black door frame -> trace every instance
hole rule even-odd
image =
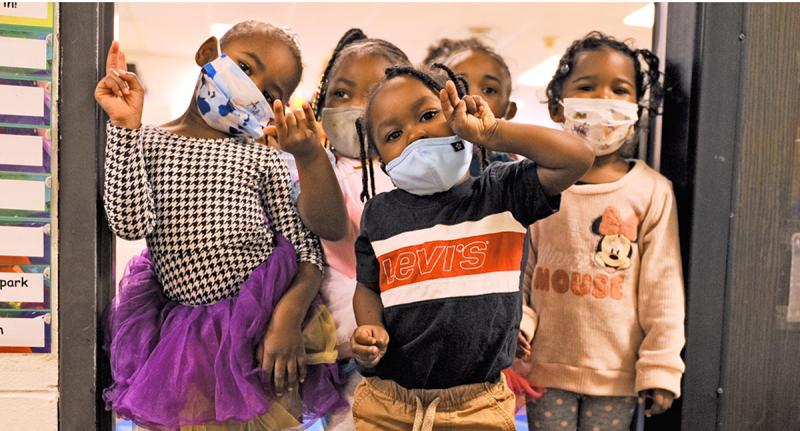
[[[106,54],[113,37],[114,3],[59,3],[60,66],[59,75],[58,124],[59,239],[58,252],[59,284],[59,397],[58,418],[60,430],[111,430],[113,426],[110,413],[106,410],[100,393],[109,381],[108,363],[102,349],[102,313],[110,299],[110,288],[113,278],[113,237],[106,224],[102,203],[102,187],[105,134],[105,115],[93,99],[94,89],[103,71]]]
[[[748,4],[669,3],[666,56],[668,77],[672,78],[672,95],[665,100],[662,138],[661,171],[672,180],[678,203],[687,297],[687,342],[685,351],[686,371],[683,380],[681,430],[717,430],[720,399],[725,392],[720,382],[723,363],[725,321],[727,317],[727,289],[729,269],[730,239],[734,217],[733,210],[736,193],[737,149],[740,138],[741,93],[743,53],[746,38],[743,32]]]

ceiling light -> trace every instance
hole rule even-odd
[[[210,28],[210,34],[218,38],[216,39],[221,39],[222,37],[232,26],[231,24],[219,23],[213,23]]]
[[[645,6],[633,12],[625,17],[623,21],[624,24],[630,26],[648,28],[652,28],[654,22],[655,8],[653,3],[650,3]]]
[[[524,73],[517,78],[518,85],[537,87],[544,87],[552,78],[555,73],[559,63],[560,55],[553,55]]]

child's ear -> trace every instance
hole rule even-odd
[[[552,121],[558,123],[562,123],[565,121],[563,113],[563,106],[559,102],[561,101],[557,101],[554,103],[550,103],[548,109],[549,109],[550,117]]]
[[[197,65],[201,67],[209,63],[219,57],[220,54],[218,48],[219,44],[217,39],[215,36],[211,36],[200,46],[195,56],[195,60]]]
[[[517,105],[514,101],[510,101],[507,108],[505,113],[502,118],[507,121],[512,120],[515,116],[517,112]]]

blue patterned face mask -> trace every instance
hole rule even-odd
[[[223,53],[219,58],[203,66],[195,93],[197,106],[202,117],[209,126],[217,130],[235,136],[246,134],[256,140],[263,137],[263,129],[274,117],[273,111],[264,96],[250,78],[240,69],[238,65]]]
[[[399,156],[386,165],[386,171],[392,181],[398,188],[416,195],[428,195],[449,190],[467,173],[472,156],[473,144],[454,135],[443,137],[419,139],[407,146]]]

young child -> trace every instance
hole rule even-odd
[[[565,131],[582,137],[593,146],[597,157],[592,168],[581,178],[581,182],[563,192],[561,212],[530,227],[530,249],[524,280],[526,321],[521,330],[533,338],[530,378],[546,388],[543,396],[528,405],[528,421],[534,430],[563,430],[628,429],[639,396],[655,400],[647,415],[664,412],[680,393],[680,383],[684,365],[679,354],[684,344],[684,298],[675,203],[670,182],[643,162],[625,159],[626,142],[632,142],[641,109],[657,109],[661,91],[657,58],[647,50],[638,50],[596,31],[573,43],[567,50],[546,90],[552,120],[563,123]],[[650,103],[642,99],[649,91]]]
[[[438,77],[409,67],[389,69],[386,79],[372,91],[365,110],[364,136],[398,189],[375,196],[365,206],[356,250],[358,283],[353,301],[358,327],[352,337],[352,350],[366,377],[356,388],[353,414],[357,430],[514,429],[514,397],[501,377],[501,371],[511,364],[517,344],[520,316],[519,265],[526,225],[555,212],[560,191],[575,182],[592,164],[593,155],[584,141],[563,132],[496,119],[485,100],[478,96],[459,97],[452,81],[443,89]],[[478,179],[467,173],[474,142],[494,151],[514,151],[538,162],[493,163]]]
[[[125,59],[116,42],[112,45],[107,63],[107,74],[98,85],[94,96],[109,116],[104,201],[111,229],[125,239],[147,238],[148,250],[130,263],[110,313],[110,349],[113,385],[103,393],[108,405],[122,416],[150,429],[284,429],[300,425],[300,414],[317,417],[341,402],[333,385],[335,352],[325,352],[326,338],[332,338],[334,330],[323,307],[314,301],[321,279],[322,255],[318,239],[304,227],[290,197],[288,170],[275,149],[257,143],[274,112],[275,123],[266,132],[297,159],[298,167],[319,165],[320,137],[310,105],[297,112],[284,112],[283,105],[298,84],[302,69],[298,45],[289,33],[268,24],[250,21],[237,24],[219,42],[212,37],[199,48],[195,60],[202,69],[191,105],[183,116],[160,127],[141,127],[143,89],[135,76],[125,70]],[[304,410],[298,407],[298,393],[302,395]]]
[[[478,95],[485,99],[492,111],[499,118],[512,121],[517,111],[516,103],[510,100],[512,89],[512,80],[510,71],[504,59],[493,49],[475,37],[458,40],[444,38],[428,48],[428,54],[422,63],[427,67],[432,67],[438,63],[447,66],[467,83],[469,95]],[[481,160],[480,154],[476,152],[470,165],[470,175],[479,177],[483,163],[487,164],[496,161],[506,162],[514,160],[510,155],[500,152],[491,152],[485,161]]]
[[[352,299],[355,288],[356,262],[354,246],[359,231],[365,196],[371,185],[372,194],[385,192],[395,188],[386,173],[373,166],[373,159],[360,144],[355,124],[356,119],[362,117],[370,89],[384,77],[386,68],[397,66],[412,66],[406,55],[396,46],[384,40],[368,38],[360,29],[350,29],[342,37],[337,44],[323,74],[314,105],[317,118],[321,118],[325,133],[336,160],[335,169],[349,217],[347,234],[341,241],[322,241],[328,265],[321,290],[324,301],[331,311],[336,322],[340,365],[345,380],[344,395],[352,406],[354,388],[361,379],[350,350],[350,337],[356,327]],[[331,413],[325,426],[327,430],[352,430],[354,426],[350,408]],[[367,170],[374,174],[369,182],[363,174]]]

